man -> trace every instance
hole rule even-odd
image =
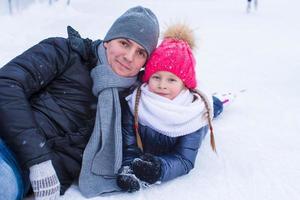
[[[120,89],[128,88],[135,83],[137,74],[144,65],[148,57],[156,46],[159,33],[159,25],[156,17],[150,9],[139,6],[128,10],[116,20],[107,33],[103,41],[92,41],[88,39],[82,39],[74,29],[68,26],[68,38],[49,38],[34,46],[15,58],[0,69],[0,165],[1,185],[10,184],[8,188],[0,187],[0,199],[22,199],[28,191],[30,182],[36,199],[57,199],[78,177],[81,169],[82,157],[87,159],[91,156],[103,156],[87,147],[84,157],[82,154],[88,142],[90,147],[94,148],[91,136],[96,137],[100,126],[102,135],[114,135],[115,138],[104,138],[98,143],[114,143],[120,131],[115,131],[111,134],[107,126],[120,128],[120,112],[114,112],[120,110],[119,93]],[[115,157],[119,156],[118,145],[113,146],[109,150],[115,151]],[[113,161],[114,165],[119,166],[119,162]],[[83,176],[87,173],[83,166]],[[108,110],[106,105],[110,106],[111,110]]]

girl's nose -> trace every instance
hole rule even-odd
[[[159,88],[162,89],[166,89],[166,86],[165,81],[160,81],[159,84]]]

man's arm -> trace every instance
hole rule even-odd
[[[15,58],[3,67],[0,70],[0,135],[14,152],[17,156],[21,166],[25,165],[29,167],[33,165],[50,159],[49,156],[50,150],[47,145],[45,136],[40,131],[35,121],[32,108],[30,102],[31,96],[46,88],[48,84],[66,69],[69,58],[70,51],[67,40],[62,38],[51,38],[45,40],[34,46]]]

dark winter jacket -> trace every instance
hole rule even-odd
[[[75,178],[79,176],[83,151],[87,143],[93,128],[94,124],[96,104],[97,99],[92,95],[92,80],[90,76],[90,71],[96,64],[97,60],[96,51],[96,46],[102,41],[97,41],[93,42],[88,39],[82,39],[76,31],[68,26],[68,39],[62,38],[50,38],[42,41],[15,58],[0,69],[0,135],[16,155],[18,161],[23,170],[27,169],[31,166],[42,162],[51,159],[61,184],[61,191],[63,194]]]
[[[139,132],[143,145],[143,149],[144,153],[150,153],[159,157],[162,162],[162,174],[160,178],[162,182],[168,181],[182,175],[189,173],[190,170],[193,169],[197,153],[200,146],[205,136],[208,131],[208,125],[190,134],[184,136],[178,137],[169,137],[162,134],[146,126],[139,124]],[[129,165],[132,160],[137,157],[141,152],[137,146],[135,133],[134,130],[134,121],[132,113],[131,113],[127,104],[124,104],[123,107],[122,121],[123,139],[123,165]]]

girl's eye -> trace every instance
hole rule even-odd
[[[159,76],[152,76],[152,79],[159,80]]]
[[[169,82],[176,82],[178,80],[171,78],[170,77]]]

